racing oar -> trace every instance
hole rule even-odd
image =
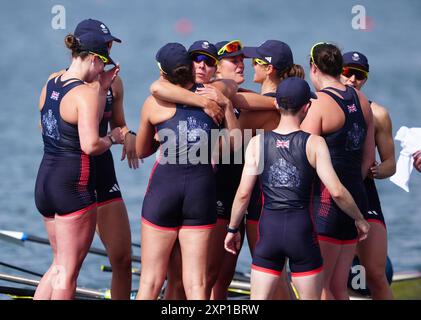
[[[96,290],[84,288],[76,288],[76,294],[84,296],[93,298],[106,299],[110,299],[111,295],[110,296],[110,291],[108,290],[104,292]],[[23,284],[33,286],[38,286],[39,282],[38,280],[30,279],[11,275],[5,274],[0,273],[0,280],[8,281],[10,282]]]
[[[41,277],[44,275],[30,270],[26,269],[13,265],[6,263],[0,261],[0,265],[6,267],[19,271],[29,274],[34,275],[40,277]]]
[[[16,231],[0,230],[0,239],[4,239],[4,240],[13,242],[14,243],[21,243],[26,241],[31,242],[39,243],[47,245],[51,245],[50,244],[48,239],[21,232]],[[92,247],[89,249],[89,253],[107,257],[108,256],[105,250],[98,248]],[[132,255],[132,261],[141,262],[140,256]]]

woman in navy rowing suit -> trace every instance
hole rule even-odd
[[[336,175],[329,157],[329,151],[323,138],[300,130],[300,125],[312,103],[310,98],[316,98],[305,81],[297,77],[286,78],[277,88],[276,99],[281,115],[279,125],[272,131],[253,137],[247,149],[246,160],[240,185],[235,198],[227,236],[225,240],[226,251],[237,254],[241,244],[239,226],[250,198],[251,192],[258,176],[264,192],[264,207],[259,222],[259,239],[254,250],[251,279],[251,299],[273,299],[287,257],[289,258],[293,281],[298,291],[300,299],[320,299],[323,279],[323,261],[311,217],[311,199],[312,187],[316,173],[327,187],[336,203],[356,224],[362,239],[366,238],[369,227],[351,196],[341,183]]]
[[[210,294],[207,284],[208,252],[211,239],[211,233],[216,224],[215,195],[215,183],[211,160],[214,142],[211,137],[213,130],[219,131],[219,127],[202,109],[182,104],[174,104],[149,96],[142,107],[140,123],[136,141],[136,150],[139,158],[144,158],[156,152],[155,133],[160,141],[159,158],[154,166],[143,203],[141,231],[142,243],[142,275],[137,299],[156,299],[164,282],[170,257],[174,244],[178,240],[181,248],[183,285],[187,299],[208,299]],[[156,57],[162,76],[169,81],[194,92],[198,86],[195,81],[192,61],[186,49],[179,43],[168,43],[159,50]]]
[[[109,56],[107,44],[102,37],[90,32],[78,38],[72,35],[65,36],[65,44],[72,52],[72,63],[68,70],[59,76],[50,78],[42,90],[39,105],[44,146],[44,155],[38,172],[35,190],[35,200],[37,208],[43,216],[53,253],[53,263],[42,278],[33,299],[73,299],[75,293],[77,277],[82,264],[92,242],[95,231],[97,208],[95,192],[95,165],[92,156],[105,152],[115,143],[123,143],[123,138],[120,128],[116,128],[104,137],[99,137],[99,125],[107,92],[119,70],[119,65],[107,72],[103,72],[105,64],[115,64]],[[100,81],[91,85],[84,82],[94,82],[99,76]]]
[[[393,175],[396,170],[395,150],[392,133],[392,123],[388,112],[386,108],[374,102],[369,101],[373,113],[375,141],[377,149],[381,159],[381,163],[374,162],[367,177],[364,182],[368,198],[368,210],[362,213],[370,224],[370,234],[367,240],[358,244],[357,249],[359,260],[366,270],[367,284],[370,289],[371,295],[373,299],[382,299],[389,300],[393,299],[393,294],[391,290],[385,273],[387,257],[387,231],[384,217],[374,179],[384,179]],[[360,91],[367,81],[369,72],[369,66],[368,61],[365,55],[359,52],[354,51],[343,54],[343,70],[341,76],[341,82]]]
[[[341,182],[351,194],[362,213],[367,209],[367,199],[364,189],[363,181],[374,161],[374,129],[372,112],[367,99],[362,93],[351,87],[343,85],[340,81],[343,65],[342,55],[340,50],[332,44],[324,43],[317,43],[310,50],[310,78],[317,91],[317,97],[301,125],[302,130],[314,134],[320,135],[324,137],[328,146],[333,166]],[[318,181],[314,188],[314,209],[317,231],[324,263],[324,278],[323,299],[349,299],[347,288],[347,279],[359,238],[357,229],[354,222],[333,200],[330,192],[322,182]]]
[[[102,154],[94,157],[96,172],[96,191],[98,208],[97,225],[96,230],[107,251],[112,269],[111,294],[112,299],[123,299],[128,300],[130,296],[131,286],[131,233],[127,211],[116,176],[113,159],[112,152],[108,150]],[[124,91],[121,77],[117,76],[107,93],[103,115],[99,125],[99,137],[104,137],[107,133],[109,125],[112,128],[120,127],[124,136],[124,142],[121,159],[122,161],[127,157],[129,168],[138,169],[138,161],[135,150],[135,133],[129,130],[124,117],[123,100]],[[110,51],[114,41],[121,43],[120,39],[113,36],[108,28],[103,22],[92,19],[85,19],[76,26],[74,34],[77,38],[92,32],[104,38]],[[66,70],[62,70],[55,75],[62,75]]]

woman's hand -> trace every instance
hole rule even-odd
[[[236,255],[239,251],[241,246],[241,235],[239,231],[235,233],[236,234],[229,232],[227,234],[224,243],[225,250],[232,254]]]
[[[374,165],[370,167],[368,175],[369,178],[374,179],[379,177],[379,171],[380,173],[379,164],[376,160],[373,164]]]
[[[128,165],[130,169],[135,169],[139,168],[139,159],[137,158],[136,151],[136,136],[130,132],[127,132],[124,138],[124,144],[122,152],[121,161],[123,161],[126,157],[127,156]]]
[[[417,171],[421,172],[421,150],[419,150],[413,154],[414,163],[413,164]]]
[[[370,226],[368,222],[363,218],[356,220],[355,223],[356,226],[358,231],[358,241],[362,241],[366,239],[368,235],[370,228]]]
[[[110,70],[104,71],[99,75],[99,79],[98,80],[102,89],[105,91],[108,91],[111,86],[111,85],[117,76],[120,70],[120,65],[118,64]]]
[[[124,142],[124,136],[120,127],[117,127],[113,129],[108,135],[110,138],[113,144],[123,144]]]
[[[199,87],[196,89],[196,93],[216,102],[216,103],[222,107],[226,106],[228,102],[228,98],[222,94],[222,92],[216,88],[211,85],[206,85],[205,83],[204,87]]]

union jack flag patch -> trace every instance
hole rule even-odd
[[[357,112],[357,108],[356,108],[355,104],[351,104],[353,105],[349,105],[347,106],[349,113]]]
[[[289,140],[277,140],[276,143],[276,147],[279,148],[289,148]]]
[[[50,99],[56,100],[56,102],[59,98],[60,93],[55,91],[53,91],[51,95]]]

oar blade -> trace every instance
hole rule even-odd
[[[22,246],[24,245],[24,239],[25,241],[24,235],[22,232],[10,231],[4,230],[0,230],[0,239],[5,241],[11,243]]]

